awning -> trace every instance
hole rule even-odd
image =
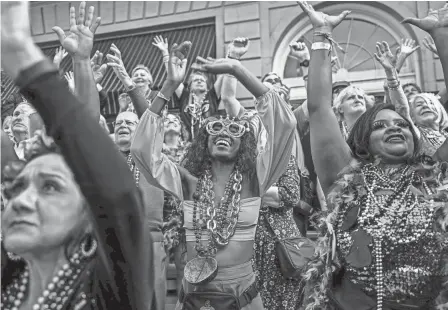
[[[144,64],[150,69],[154,80],[154,84],[156,88],[161,87],[166,77],[166,73],[161,54],[157,47],[152,45],[153,40],[156,35],[160,35],[167,38],[170,45],[188,40],[192,42],[192,48],[189,58],[189,65],[195,60],[197,56],[208,57],[216,57],[216,38],[214,21],[201,21],[199,25],[188,26],[180,28],[176,28],[172,27],[168,30],[148,30],[130,34],[109,34],[105,38],[100,37],[95,40],[92,55],[97,49],[105,54],[109,52],[110,47],[113,42],[120,49],[127,72],[131,74],[132,69],[139,64]],[[109,103],[103,112],[106,115],[115,115],[118,111],[118,94],[125,90],[111,68],[109,68],[101,84],[108,93]],[[12,81],[2,73],[2,103],[17,90]],[[53,42],[40,46],[44,53],[51,58],[54,58],[55,49],[59,46],[59,42]],[[61,64],[61,71],[66,72],[72,70],[72,64],[70,58],[66,57]],[[190,74],[191,70],[190,68],[186,76]]]

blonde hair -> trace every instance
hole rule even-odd
[[[421,93],[414,95],[414,96],[411,100],[411,111],[417,99],[418,98],[422,98],[428,106],[431,109],[437,113],[437,116],[436,123],[438,123],[440,132],[441,131],[446,130],[448,127],[448,115],[445,109],[441,103],[435,95],[431,93]]]
[[[344,114],[340,113],[339,109],[342,104],[353,91],[358,91],[362,93],[365,101],[367,104],[367,96],[366,92],[362,89],[358,87],[353,85],[349,85],[341,91],[335,99],[333,103],[333,109],[335,114],[336,114],[338,121],[343,121],[343,115]]]

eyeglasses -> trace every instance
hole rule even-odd
[[[206,126],[206,130],[210,135],[215,136],[220,134],[225,131],[231,136],[235,138],[239,138],[243,136],[245,132],[249,131],[248,122],[244,121],[237,122],[228,118],[208,122]]]
[[[274,78],[272,79],[271,78],[263,80],[268,83],[273,84],[281,83],[281,79],[279,78]]]
[[[119,127],[123,125],[124,124],[126,124],[127,127],[129,127],[137,125],[137,122],[133,121],[125,120],[121,120],[117,122],[114,122],[114,127]]]
[[[119,95],[118,99],[121,100],[125,100],[129,102],[131,101],[131,99],[128,94],[122,94],[120,95]]]

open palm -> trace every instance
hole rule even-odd
[[[79,14],[76,20],[76,12],[74,7],[70,7],[70,28],[67,34],[59,27],[53,27],[53,31],[55,31],[59,39],[62,46],[72,57],[82,59],[90,59],[90,54],[93,47],[93,43],[94,35],[101,21],[100,17],[97,17],[93,22],[94,8],[92,5],[86,14],[85,10],[86,6],[86,2],[81,2],[79,9]]]
[[[445,4],[441,9],[435,10],[430,10],[428,14],[429,15],[422,19],[416,18],[407,18],[403,20],[403,23],[408,23],[418,27],[423,30],[429,33],[439,28],[443,28],[448,27],[448,4]]]
[[[322,12],[315,11],[313,7],[305,1],[297,1],[297,2],[305,13],[308,15],[313,26],[314,30],[321,31],[327,33],[332,31],[336,26],[340,24],[345,17],[351,12],[349,11],[343,11],[340,15],[336,16],[331,16],[326,14]]]
[[[389,46],[386,41],[385,43],[384,41],[381,43],[377,42],[376,47],[377,51],[374,55],[377,60],[378,60],[385,70],[393,70],[395,66],[394,64],[395,60],[394,56],[390,50]]]
[[[186,71],[187,63],[187,58],[189,54],[192,45],[190,41],[185,41],[179,45],[175,44],[173,46],[170,54],[170,58],[167,73],[167,80],[177,83],[181,83],[184,79]]]

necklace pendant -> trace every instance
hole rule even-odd
[[[218,270],[218,265],[216,259],[212,257],[196,257],[189,261],[186,265],[184,269],[184,275],[185,279],[188,283],[196,286],[205,284],[210,282],[216,277]]]

